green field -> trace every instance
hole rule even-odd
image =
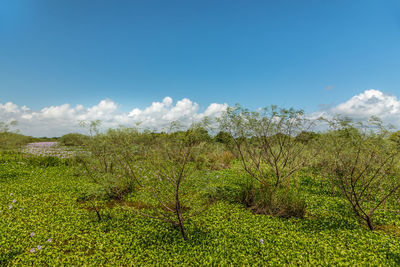
[[[315,265],[378,265],[395,266],[400,264],[400,215],[384,209],[376,215],[377,230],[371,231],[353,216],[344,199],[338,194],[333,195],[330,186],[321,186],[319,179],[304,171],[297,175],[301,190],[307,204],[307,210],[304,218],[279,218],[267,215],[256,214],[237,203],[223,199],[215,201],[206,211],[186,222],[188,241],[183,240],[178,230],[163,222],[138,215],[131,207],[140,196],[138,192],[127,195],[124,201],[105,201],[100,203],[102,219],[98,220],[95,212],[83,201],[78,201],[93,184],[73,161],[54,159],[50,165],[47,160],[33,160],[18,154],[1,153],[0,162],[0,265],[40,266],[69,265],[107,265],[112,266],[133,265]],[[195,179],[202,181],[200,191],[208,192],[213,188],[228,191],[234,189],[244,177],[235,167],[217,171],[205,170],[195,173]]]

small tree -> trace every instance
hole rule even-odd
[[[373,217],[375,213],[400,188],[400,181],[397,167],[399,150],[393,149],[392,144],[388,140],[388,132],[377,118],[371,118],[366,124],[360,123],[355,123],[346,118],[337,117],[332,120],[328,121],[332,131],[328,133],[328,138],[324,145],[324,150],[330,163],[326,165],[326,173],[338,187],[357,216],[366,222],[370,230],[374,230]]]
[[[306,205],[304,200],[300,195],[297,188],[293,187],[293,175],[302,167],[306,165],[309,158],[305,143],[299,138],[295,138],[302,132],[308,131],[312,127],[313,123],[305,117],[301,110],[279,108],[275,106],[268,107],[257,111],[250,111],[238,105],[227,110],[219,120],[220,130],[225,132],[232,137],[229,145],[236,157],[240,159],[243,169],[253,178],[252,182],[242,187],[243,192],[240,193],[241,202],[258,213],[269,214],[281,217],[304,217]]]
[[[144,172],[138,167],[141,161],[144,161],[147,152],[150,148],[146,144],[146,139],[149,134],[139,134],[135,128],[120,128],[115,130],[111,129],[104,134],[98,134],[89,138],[85,144],[90,153],[83,152],[79,157],[79,161],[81,162],[84,169],[93,182],[102,186],[107,197],[121,200],[125,195],[134,191],[137,186],[141,186],[138,177]]]
[[[272,182],[275,188],[294,174],[298,169],[306,164],[307,158],[303,153],[305,146],[300,138],[294,138],[301,133],[310,129],[313,124],[304,115],[302,110],[289,109],[279,108],[276,106],[267,107],[259,111],[252,112],[237,105],[235,107],[229,108],[219,120],[221,130],[227,132],[232,138],[235,147],[234,151],[240,159],[244,170],[252,177],[261,183],[265,183]]]
[[[396,149],[400,150],[400,131],[396,131],[396,132],[390,134],[389,140],[391,141],[396,148]]]
[[[87,173],[109,197],[121,200],[128,194],[133,192],[144,194],[143,201],[148,203],[146,210],[130,207],[143,216],[164,221],[180,229],[183,238],[187,239],[185,221],[205,210],[208,206],[197,198],[196,181],[193,176],[198,167],[196,163],[199,155],[203,150],[205,140],[209,139],[203,128],[194,126],[188,130],[170,133],[164,133],[158,134],[145,131],[141,132],[133,128],[110,129],[106,134],[99,134],[91,137],[89,148],[91,153],[82,157],[82,163]]]
[[[231,144],[232,144],[233,140],[232,141],[232,137],[229,133],[222,131],[220,131],[215,135],[214,140],[216,142],[221,143],[227,146]]]
[[[11,128],[16,126],[18,123],[17,121],[13,120],[8,123],[2,122],[0,122],[0,133],[6,133],[10,132],[10,130]]]
[[[12,129],[19,124],[14,120],[7,123],[3,122],[0,122],[0,149],[12,149],[21,148],[28,143],[31,142],[33,138],[29,136],[25,136],[18,133],[20,132],[16,129]]]
[[[147,217],[164,221],[174,226],[179,228],[183,238],[186,240],[187,236],[185,226],[185,221],[189,218],[194,216],[205,210],[209,206],[200,203],[196,195],[195,181],[193,176],[196,170],[196,158],[202,152],[204,135],[203,130],[193,127],[185,132],[177,132],[169,135],[159,136],[152,147],[152,154],[148,159],[146,167],[148,174],[142,180],[143,190],[146,190],[159,204],[147,212],[136,211]]]

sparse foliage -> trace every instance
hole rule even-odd
[[[16,127],[14,126],[18,125],[18,122],[14,120],[11,121],[7,123],[3,122],[0,122],[0,133],[6,133],[10,132],[11,128]]]
[[[327,135],[329,137],[324,144],[324,148],[328,163],[325,167],[326,173],[340,189],[355,214],[360,218],[365,221],[371,231],[375,228],[373,218],[376,211],[381,208],[390,197],[399,190],[400,184],[398,164],[398,157],[399,151],[393,148],[392,144],[388,140],[389,132],[385,129],[380,121],[373,117],[368,123],[357,123],[345,118],[337,117],[329,122],[331,130]]]
[[[199,204],[195,197],[196,191],[193,187],[194,179],[193,174],[199,169],[198,160],[206,141],[211,140],[204,128],[193,126],[189,130],[170,133],[157,134],[148,132],[139,133],[137,129],[127,128],[111,129],[105,134],[98,134],[92,137],[88,146],[91,154],[82,155],[81,162],[89,177],[96,183],[102,185],[102,189],[109,198],[121,200],[130,193],[140,190],[159,205],[150,204],[148,211],[135,209],[136,212],[148,217],[165,221],[179,228],[185,240],[187,236],[184,222],[204,209],[207,205]],[[194,208],[199,206],[199,210]]]
[[[82,146],[88,143],[89,139],[89,137],[85,135],[77,133],[70,133],[60,137],[60,139],[58,140],[60,144],[67,146]]]
[[[311,156],[307,154],[310,150],[305,149],[311,137],[307,136],[306,143],[304,138],[298,138],[299,134],[309,131],[313,123],[305,117],[301,110],[279,108],[275,106],[268,107],[257,111],[250,111],[236,104],[234,108],[229,108],[219,120],[221,130],[219,138],[223,139],[225,143],[231,144],[232,150],[240,160],[245,171],[259,183],[246,193],[249,196],[253,195],[250,207],[260,212],[284,217],[298,214],[300,218],[304,213],[305,205],[299,205],[295,203],[304,203],[299,194],[291,194],[292,198],[286,198],[287,201],[276,201],[282,194],[278,193],[283,187],[289,189],[296,181],[292,177],[299,169],[306,165]],[[299,211],[294,212],[291,206],[299,206]]]
[[[187,235],[185,225],[185,221],[189,218],[194,216],[205,210],[209,206],[205,203],[199,203],[196,191],[194,187],[195,179],[194,175],[197,169],[196,161],[204,146],[204,132],[202,128],[193,127],[185,132],[177,132],[170,135],[159,136],[156,141],[156,145],[151,146],[151,155],[146,162],[147,175],[142,180],[142,186],[159,204],[149,211],[147,213],[143,211],[136,211],[147,217],[164,221],[180,229],[183,238],[187,240]]]
[[[235,150],[242,163],[244,170],[252,177],[261,183],[271,183],[277,188],[282,182],[287,180],[300,168],[306,164],[307,158],[302,153],[305,147],[300,138],[294,138],[304,131],[309,130],[312,125],[311,121],[304,117],[303,111],[299,110],[278,108],[274,106],[258,111],[250,111],[237,105],[233,108],[229,108],[219,121],[221,129],[233,137],[232,140],[235,145]]]

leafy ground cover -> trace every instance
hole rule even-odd
[[[188,240],[184,241],[179,232],[163,222],[145,218],[132,211],[130,206],[139,204],[140,194],[131,195],[122,203],[103,202],[101,212],[103,219],[98,221],[94,212],[84,203],[78,201],[94,184],[68,161],[58,159],[49,164],[40,159],[35,160],[14,154],[2,154],[0,160],[0,265],[42,266],[51,265],[218,265],[379,265],[395,266],[400,264],[400,216],[385,210],[378,214],[378,231],[370,231],[352,216],[343,199],[327,186],[321,187],[319,180],[306,172],[299,175],[300,187],[307,203],[307,212],[304,219],[285,219],[255,214],[241,205],[221,198],[202,214],[187,221]],[[205,195],[235,193],[235,185],[244,180],[234,169],[198,173],[199,184]]]

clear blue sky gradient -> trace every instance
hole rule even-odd
[[[317,110],[319,104],[337,104],[372,87],[390,94],[400,96],[400,1],[368,0],[357,1],[345,0],[294,1],[216,0],[178,0],[109,1],[67,0],[63,1],[43,0],[0,0],[0,104],[9,101],[35,109],[64,103],[90,105],[96,104],[102,99],[109,98],[129,110],[134,107],[142,108],[167,96],[177,100],[186,97],[198,103],[204,108],[212,102],[234,104],[238,102],[247,107],[254,108],[275,104],[288,107],[302,108],[309,112]]]

